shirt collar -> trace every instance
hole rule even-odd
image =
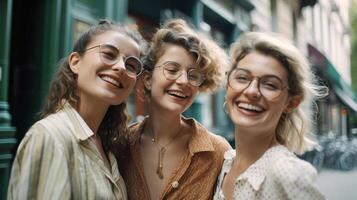
[[[188,148],[191,155],[196,154],[194,153],[209,151],[214,151],[214,148],[208,134],[210,134],[207,129],[206,129],[198,122],[195,119],[191,118],[186,118],[182,116],[182,119],[192,127],[190,130],[191,138],[189,141]],[[148,116],[146,116],[143,121],[135,123],[136,124],[131,125],[131,128],[133,132],[130,137],[129,141],[130,141],[132,145],[133,143],[138,142],[146,121],[148,120]]]
[[[283,145],[278,145],[269,149],[254,163],[244,172],[239,176],[237,180],[245,180],[252,186],[255,191],[258,191],[266,176],[269,168],[274,161],[278,158],[277,154],[284,153],[289,150],[287,150]],[[233,160],[234,159],[236,155],[236,151],[234,150],[230,150],[225,153],[224,157],[228,165],[232,166]]]
[[[64,112],[66,113],[72,123],[74,127],[75,131],[73,132],[75,137],[78,139],[76,140],[83,141],[88,139],[95,134],[93,132],[80,115],[68,102],[65,102],[63,108]]]
[[[192,126],[191,131],[191,135],[192,135],[188,145],[190,153],[192,155],[199,152],[214,151],[214,148],[208,134],[211,134],[208,130],[204,128],[201,124],[194,119],[192,118],[184,118],[182,119]]]

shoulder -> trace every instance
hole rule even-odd
[[[300,159],[292,153],[290,152],[280,152],[278,156],[280,157],[274,162],[274,163],[271,167],[270,174],[272,178],[280,182],[290,183],[303,182],[313,182],[317,175],[317,173],[314,167],[309,163],[305,161]]]
[[[32,143],[32,147],[45,148],[53,148],[55,147],[61,149],[65,148],[65,144],[70,143],[74,140],[73,136],[70,132],[71,128],[70,128],[68,123],[62,119],[57,116],[57,114],[53,114],[38,121],[33,125],[31,127],[27,132],[22,140],[20,144],[19,149],[27,145],[27,143]]]
[[[197,122],[195,122],[197,127],[197,129],[205,135],[211,142],[215,150],[216,151],[223,155],[226,151],[232,149],[232,148],[228,142],[225,138],[217,134],[211,132],[204,127],[204,126]]]
[[[223,152],[223,153],[227,151],[232,149],[232,148],[228,142],[225,138],[219,135],[215,134],[211,132],[207,132],[207,133],[211,140],[213,145],[214,145],[215,149],[219,150],[219,152]]]
[[[292,153],[285,150],[288,152],[278,152],[275,158],[278,158],[268,167],[267,178],[268,183],[267,184],[276,189],[280,194],[284,195],[284,199],[325,199],[324,195],[319,191],[315,184],[315,180],[317,176],[317,173],[313,166],[307,162],[298,158]]]
[[[145,124],[145,120],[137,122],[135,122],[129,125],[128,129],[129,129],[128,141],[130,144],[134,144],[140,137],[141,129],[142,129],[144,124]]]
[[[21,159],[25,157],[37,158],[34,160],[41,160],[44,154],[49,155],[49,154],[53,155],[57,152],[58,153],[63,152],[64,145],[60,144],[58,138],[56,138],[54,134],[43,126],[40,122],[35,123],[27,132],[24,137],[21,141],[19,146],[17,150],[17,159],[23,160]]]

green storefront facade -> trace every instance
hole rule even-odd
[[[246,21],[234,19],[236,12],[241,12],[249,16],[249,13],[255,7],[247,0],[228,0],[219,5],[221,1],[215,0],[200,0],[186,1],[174,0],[170,1],[158,0],[149,1],[139,0],[40,0],[31,1],[9,0],[0,0],[0,146],[0,200],[5,198],[11,165],[17,146],[30,126],[39,118],[39,113],[47,93],[51,78],[56,69],[56,63],[62,58],[68,55],[74,42],[82,32],[91,25],[96,24],[98,19],[105,18],[120,22],[131,23],[137,23],[139,29],[148,40],[157,26],[163,21],[170,18],[179,17],[185,18],[198,29],[211,33],[213,38],[220,42],[224,48],[243,32],[249,29],[249,17]],[[221,108],[225,97],[222,90],[209,97],[211,102],[209,107],[212,117],[213,124],[210,128],[221,134],[232,128]],[[193,116],[199,120],[204,120],[204,102],[203,98],[198,98],[193,105],[185,114],[189,116]],[[141,107],[133,96],[129,102],[133,114],[142,114]],[[222,4],[226,9],[221,9]],[[239,10],[233,9],[239,6]]]
[[[308,44],[308,53],[312,64],[320,78],[323,80],[323,84],[328,86],[329,90],[329,95],[321,101],[318,101],[318,114],[317,131],[315,131],[321,135],[326,134],[333,134],[338,137],[342,136],[348,138],[355,137],[353,133],[357,126],[357,94],[353,90],[350,84],[345,81],[338,72],[336,68],[326,56],[311,44]]]

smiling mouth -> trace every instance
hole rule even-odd
[[[108,76],[100,76],[101,79],[106,82],[120,89],[123,88],[123,85],[118,81]]]
[[[178,98],[185,99],[186,99],[190,96],[184,94],[184,93],[177,91],[167,91],[168,94],[174,96]]]
[[[259,106],[254,105],[246,103],[237,103],[237,106],[241,109],[243,109],[250,112],[261,113],[265,111],[265,109]]]

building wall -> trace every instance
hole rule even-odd
[[[251,13],[252,24],[255,26],[257,31],[272,31],[271,22],[271,11],[270,6],[271,8],[271,4],[270,0],[252,0],[252,2],[255,6],[255,8]]]
[[[349,84],[351,83],[350,70],[350,61],[351,47],[350,45],[351,37],[349,33],[350,28],[349,10],[350,4],[351,4],[349,0],[340,0],[338,1],[332,0],[330,1],[320,1],[313,7],[304,8],[302,15],[305,19],[303,23],[307,24],[308,32],[313,34],[311,39],[310,37],[307,42],[311,43],[326,55],[346,82]]]

